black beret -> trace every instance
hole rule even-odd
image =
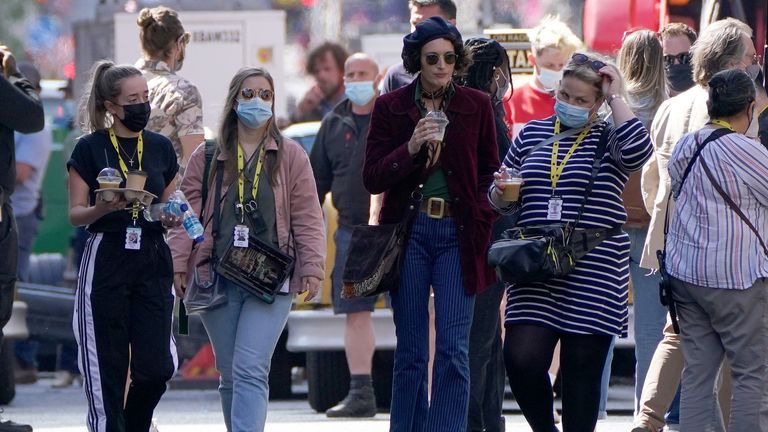
[[[436,39],[443,38],[463,45],[462,38],[460,33],[455,26],[451,24],[441,17],[434,16],[416,25],[415,30],[403,38],[403,46],[402,57],[406,58],[406,53],[420,50],[422,46],[431,41]]]

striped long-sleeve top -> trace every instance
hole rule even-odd
[[[756,236],[730,207],[716,190],[701,166],[700,160],[704,159],[717,182],[739,207],[765,239],[768,231],[768,151],[765,147],[741,134],[733,133],[721,137],[708,144],[702,151],[681,188],[682,177],[699,143],[703,142],[714,129],[707,128],[683,136],[677,144],[671,158],[669,169],[676,209],[671,215],[669,232],[666,242],[668,272],[678,279],[700,286],[729,289],[746,289],[752,286],[757,279],[768,277],[768,260]]]
[[[640,121],[634,118],[614,128],[604,121],[594,125],[567,162],[554,191],[550,179],[552,144],[545,145],[529,155],[533,147],[554,134],[555,116],[546,119],[528,122],[516,138],[505,159],[504,165],[520,169],[524,182],[520,192],[518,225],[523,226],[553,223],[547,219],[548,203],[553,194],[563,199],[562,222],[574,222],[584,197],[598,143],[605,128],[610,128],[607,134],[608,145],[578,227],[583,228],[609,228],[623,225],[627,219],[621,196],[630,172],[639,170],[652,153],[652,146],[648,133]],[[629,237],[624,233],[605,239],[600,245],[578,261],[573,271],[566,276],[541,283],[508,286],[507,294],[506,324],[531,324],[545,326],[561,332],[581,334],[601,334],[627,336],[627,305],[629,270]],[[558,165],[576,141],[578,133],[560,140],[558,154]],[[499,211],[506,212],[518,210],[510,207]]]

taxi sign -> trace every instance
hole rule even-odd
[[[528,35],[528,29],[486,29],[484,33],[486,37],[498,41],[507,51],[510,61],[510,65],[512,73],[533,73],[533,66],[528,59],[528,55],[531,54],[531,44]]]

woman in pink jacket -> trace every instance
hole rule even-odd
[[[206,203],[202,201],[206,164],[205,145],[200,145],[191,156],[181,186],[192,208],[202,216],[201,221],[205,227],[204,242],[194,246],[183,230],[174,230],[169,239],[174,261],[176,296],[183,296],[187,284],[193,281],[193,270],[198,269],[198,282],[206,276],[202,270],[215,269],[215,262],[209,267],[205,263],[213,257],[223,257],[230,248],[253,248],[251,242],[241,243],[242,238],[256,239],[295,258],[293,273],[270,305],[224,275],[213,278],[226,296],[225,304],[205,309],[200,315],[213,346],[217,368],[221,375],[219,390],[227,431],[262,431],[266,420],[268,397],[268,376],[271,357],[287,319],[294,293],[308,292],[305,301],[317,294],[324,276],[325,240],[323,217],[308,156],[297,143],[282,136],[274,121],[274,83],[268,72],[257,68],[243,68],[233,77],[225,104],[219,136],[207,177],[208,189]],[[216,184],[221,185],[217,195]]]

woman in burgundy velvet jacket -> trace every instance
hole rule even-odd
[[[424,185],[422,207],[413,224],[406,252],[399,290],[392,292],[392,305],[397,335],[390,431],[465,431],[469,389],[468,344],[475,294],[494,282],[495,275],[485,262],[491,227],[496,216],[487,201],[486,192],[499,165],[493,109],[489,97],[482,92],[454,85],[451,80],[455,73],[461,73],[470,63],[459,33],[455,27],[437,16],[416,25],[416,30],[404,38],[403,59],[406,70],[419,74],[412,84],[377,98],[372,115],[363,175],[366,188],[373,194],[385,193],[379,222],[396,223],[401,220],[412,193],[420,183]],[[427,396],[428,330],[428,304],[431,286],[435,297],[436,347],[431,400]],[[424,118],[428,111],[442,111],[449,121],[441,144],[435,139],[438,128],[435,122]]]

